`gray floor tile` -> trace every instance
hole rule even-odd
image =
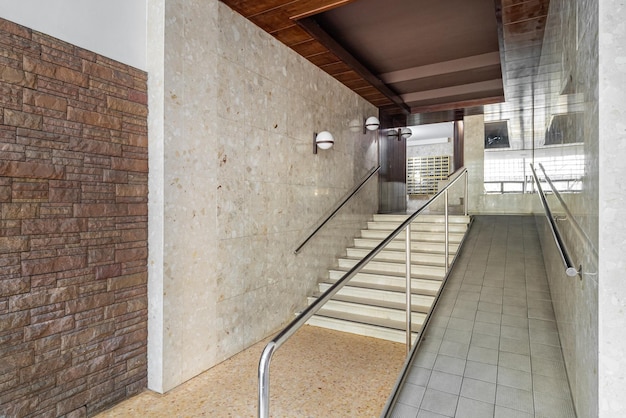
[[[571,400],[558,398],[541,392],[534,392],[535,418],[577,418]]]
[[[393,409],[391,416],[393,418],[416,418],[418,413],[418,409],[412,406],[399,403],[397,403]]]
[[[501,337],[500,340],[500,348],[499,346],[500,351],[507,352],[524,355],[530,355],[530,345],[528,341],[518,340],[510,338],[505,337]]]
[[[466,366],[464,373],[464,377],[470,378],[487,382],[492,383],[496,383],[497,379],[497,373],[498,367],[494,365],[491,365],[468,360]]]
[[[502,310],[504,314],[526,318],[527,318],[528,314],[526,306],[505,305],[504,304]]]
[[[420,410],[417,416],[417,418],[447,418],[447,416],[445,415],[438,414],[430,411],[424,410]]]
[[[464,378],[461,389],[461,396],[464,397],[469,398],[483,402],[494,404],[495,400],[496,384],[468,378]]]
[[[493,416],[494,412],[494,403],[487,403],[479,401],[472,399],[461,397],[458,404],[456,413],[454,418],[489,418]]]
[[[498,350],[494,349],[479,347],[471,345],[470,346],[467,358],[469,360],[482,363],[494,365],[498,365]]]
[[[476,293],[468,292],[459,292],[458,299],[460,300],[469,301],[473,301],[477,302],[479,300],[480,294]]]
[[[478,305],[478,311],[488,312],[501,313],[503,308],[504,307],[500,304],[494,303],[481,301]]]
[[[510,306],[527,308],[527,304],[525,299],[523,299],[515,297],[503,296],[502,300],[502,304],[506,306]]]
[[[531,360],[530,356],[528,356],[512,353],[504,352],[500,352],[498,366],[531,373]]]
[[[436,359],[437,355],[436,353],[433,353],[419,350],[417,353],[415,358],[413,362],[413,366],[424,367],[422,368],[432,369]]]
[[[499,313],[478,311],[476,315],[476,321],[478,322],[482,322],[496,324],[500,324],[502,320],[502,315]]]
[[[531,358],[532,364],[532,373],[540,375],[560,379],[567,379],[564,363],[562,362],[553,361],[541,358]]]
[[[427,336],[426,335],[420,345],[419,349],[420,351],[424,351],[438,353],[440,347],[442,342],[442,338],[438,338]]]
[[[524,341],[529,342],[529,329],[525,328],[514,327],[506,325],[501,325],[501,336],[504,337]]]
[[[451,329],[446,329],[445,333],[443,337],[444,340],[452,341],[460,343],[464,343],[468,344],[471,340],[472,331],[466,331]]]
[[[499,344],[500,338],[496,336],[482,334],[474,332],[471,339],[470,345],[486,348],[495,349],[499,349]]]
[[[429,325],[425,333],[425,337],[437,338],[442,339],[445,333],[446,328],[444,327],[435,326]]]
[[[477,301],[457,300],[455,306],[461,309],[473,310],[476,311],[478,307],[478,303]]]
[[[496,324],[492,324],[483,322],[475,322],[474,327],[474,332],[495,336],[499,336],[500,334],[500,325]]]
[[[528,329],[529,327],[528,320],[526,317],[503,314],[502,317],[502,325]]]
[[[438,371],[433,371],[430,377],[428,384],[428,388],[456,395],[459,395],[463,378],[462,376],[442,372]]]
[[[473,292],[480,293],[481,289],[482,291],[482,287],[483,286],[464,283],[461,286],[461,291]]]
[[[503,367],[498,367],[498,374],[497,381],[498,385],[502,385],[524,390],[527,391],[533,391],[533,382],[531,374],[526,372],[521,371],[507,368]]]
[[[469,348],[469,344],[459,343],[452,341],[445,340],[442,343],[439,350],[439,354],[441,354],[462,359],[466,359]]]
[[[532,328],[531,327],[529,331],[531,342],[541,344],[556,346],[560,347],[560,341],[558,333],[550,331],[544,330],[538,330]]]
[[[531,342],[530,346],[531,350],[531,357],[536,357],[554,361],[563,362],[563,355],[560,347],[553,346],[549,345],[539,344]]]
[[[549,377],[537,374],[532,374],[533,382],[533,391],[538,392],[545,393],[551,396],[567,399],[571,399],[571,394],[569,384],[566,379]]]
[[[450,417],[454,416],[458,400],[458,396],[435,390],[427,389],[421,404],[420,409],[426,410]]]
[[[543,331],[558,332],[557,326],[555,321],[535,319],[529,319],[529,328],[534,331],[543,330]]]
[[[438,355],[434,365],[433,370],[454,374],[462,376],[465,368],[465,359],[460,359],[448,356],[442,355]]]
[[[431,374],[431,369],[427,368],[412,366],[408,373],[407,378],[407,382],[411,383],[415,385],[426,387]]]
[[[464,331],[472,331],[474,324],[474,319],[465,319],[465,317],[460,318],[456,317],[451,317],[446,328],[450,329],[454,329]]]
[[[505,386],[497,385],[496,392],[496,405],[532,414],[534,414],[534,401],[531,392]]]
[[[417,409],[420,405],[427,389],[424,387],[407,383],[405,385],[398,398],[398,402],[407,405],[414,407]]]

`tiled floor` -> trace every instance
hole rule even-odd
[[[533,217],[509,216],[481,216],[476,218],[426,333],[392,414],[393,418],[436,418],[441,417],[478,418],[575,417],[568,384],[539,241]]]
[[[406,352],[405,345],[382,340],[308,326],[304,326],[276,352],[272,360],[270,378],[270,412],[273,417],[375,417],[379,415],[395,383],[405,359]],[[98,418],[137,417],[163,418],[178,417],[257,417],[257,369],[260,355],[267,341],[263,341],[242,352],[163,395],[150,391],[146,391],[100,414]]]

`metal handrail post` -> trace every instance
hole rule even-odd
[[[465,178],[464,203],[464,215],[467,216],[468,214],[468,175],[466,171],[465,173]]]
[[[270,342],[264,349],[259,364],[258,374],[259,382],[258,412],[258,418],[269,418],[269,399],[270,377],[269,369],[272,356],[276,346],[275,342]]]
[[[445,235],[445,247],[444,251],[445,261],[445,271],[447,274],[449,267],[449,216],[448,209],[449,211],[448,204],[448,189],[445,189],[444,196],[444,201]]]
[[[406,340],[407,356],[410,352],[411,348],[411,306],[412,300],[411,287],[411,226],[409,223],[406,228]]]

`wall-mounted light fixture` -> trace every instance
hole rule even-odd
[[[330,149],[334,143],[334,139],[331,133],[327,131],[322,131],[318,133],[314,133],[313,138],[313,153],[317,155],[317,148],[324,149]]]
[[[378,118],[374,116],[371,116],[364,120],[363,133],[363,134],[367,134],[367,130],[373,131],[377,130],[380,126],[380,122]]]
[[[388,133],[388,137],[400,139],[407,139],[412,136],[412,132],[410,128],[405,127],[403,128],[399,128],[390,130]]]

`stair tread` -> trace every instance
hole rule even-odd
[[[405,273],[400,273],[383,271],[371,269],[362,269],[358,274],[370,275],[374,275],[384,277],[389,277],[393,279],[405,278]],[[428,280],[432,281],[436,283],[442,281],[442,278],[436,277],[427,277],[420,275],[416,273],[412,273],[411,276],[412,279]],[[351,270],[349,268],[339,267],[336,267],[329,269],[329,272],[338,272],[344,274]]]
[[[314,315],[321,316],[373,326],[375,326],[397,330],[404,331],[406,324],[404,321],[399,321],[388,319],[371,317],[364,315],[354,314],[322,308]],[[423,324],[423,320],[419,322],[412,321],[411,328],[412,332],[419,332]]]
[[[405,303],[396,302],[384,300],[363,298],[355,296],[344,295],[340,294],[336,294],[331,300],[335,300],[343,302],[351,303],[370,306],[379,307],[401,311],[405,311]],[[416,305],[412,303],[412,312],[415,313],[427,314],[429,309],[418,309]],[[311,296],[314,298],[318,298],[322,295],[320,292],[316,292]]]
[[[430,255],[437,256],[444,255],[446,251],[427,251],[417,250],[411,249],[411,254],[418,255],[426,256]],[[394,255],[400,254],[404,254],[406,250],[405,248],[400,249],[392,248],[385,248],[379,252],[379,254],[390,253]],[[358,246],[355,245],[347,248],[347,250],[351,250],[366,251],[370,252],[372,250],[371,248]]]
[[[343,287],[351,287],[368,289],[384,291],[389,292],[393,292],[405,294],[405,286],[397,286],[388,284],[364,283],[351,281]],[[412,287],[411,291],[412,295],[419,296],[435,296],[437,293],[427,289],[419,288],[414,288]],[[335,281],[323,281],[319,283],[331,285],[337,282]]]
[[[444,267],[444,262],[424,262],[411,259],[411,265],[426,267]],[[372,261],[382,263],[398,264],[402,265],[406,264],[405,261],[399,261],[387,259],[374,258]],[[339,260],[360,261],[362,257],[343,256],[338,258]]]

